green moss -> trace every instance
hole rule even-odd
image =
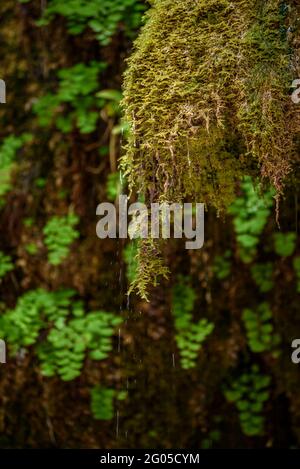
[[[295,15],[279,0],[238,0],[234,2],[223,0],[154,0],[146,16],[147,20],[137,40],[125,74],[123,107],[131,130],[121,166],[128,179],[130,189],[145,196],[145,200],[181,202],[186,200],[206,203],[224,213],[234,200],[239,182],[246,176],[255,180],[259,177],[267,178],[276,191],[277,209],[284,182],[290,171],[296,154],[295,145],[296,119],[292,118],[296,111],[288,92],[293,78],[293,60],[287,27]],[[258,239],[246,232],[244,237],[239,233],[240,244],[245,244],[248,255],[243,256],[245,263],[253,260]]]
[[[128,63],[124,88],[125,93],[124,104],[126,115],[132,130],[123,165],[128,174],[131,187],[143,192],[156,193],[158,199],[177,201],[187,197],[211,204],[222,210],[233,200],[236,180],[243,174],[257,173],[260,166],[263,176],[268,176],[279,193],[282,188],[282,183],[290,168],[293,152],[290,124],[286,116],[293,107],[288,92],[292,77],[290,73],[290,49],[284,32],[285,14],[278,0],[269,1],[239,0],[233,3],[226,0],[156,0],[148,13],[148,20],[135,44],[135,50]]]
[[[149,295],[149,288],[152,286],[157,286],[160,278],[168,278],[169,269],[163,264],[163,260],[161,258],[161,253],[159,244],[157,240],[147,239],[142,239],[137,241],[137,252],[135,258],[136,271],[134,273],[131,269],[131,278],[132,280],[128,294],[135,291],[140,295],[140,297],[148,301]]]

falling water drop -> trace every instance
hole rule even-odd
[[[189,171],[189,175],[191,178],[191,166],[190,153],[189,142],[187,138],[187,155],[188,161]]]
[[[127,298],[127,306],[126,304],[127,308],[128,312],[130,309],[130,296],[128,293]]]
[[[47,4],[47,0],[41,0],[40,4],[41,8],[41,15],[45,14],[44,13],[45,8],[46,9]]]
[[[121,330],[119,327],[118,340],[118,353],[120,353],[121,349]]]
[[[116,438],[120,437],[119,436],[119,412],[117,409],[116,416]]]

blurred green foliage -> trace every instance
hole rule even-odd
[[[127,391],[120,391],[118,392],[114,389],[105,388],[98,385],[91,389],[91,410],[93,415],[95,419],[100,420],[111,420],[114,415],[114,400],[124,400],[127,395]]]
[[[95,130],[97,121],[100,117],[100,110],[105,102],[103,98],[98,98],[94,95],[99,87],[99,74],[105,69],[106,64],[101,62],[92,61],[88,64],[79,63],[72,67],[59,70],[57,74],[59,83],[58,90],[56,94],[49,93],[38,99],[34,105],[34,110],[37,115],[38,119],[40,125],[46,127],[53,124],[60,130],[65,133],[71,132],[75,124],[81,133],[90,133]]]
[[[231,258],[232,254],[230,250],[226,250],[223,255],[219,255],[215,257],[214,261],[213,270],[217,278],[217,279],[222,280],[228,278],[231,272]]]
[[[29,243],[25,245],[25,250],[29,253],[27,254],[33,255],[37,254],[38,250],[38,247],[36,243],[30,242],[32,243]]]
[[[69,304],[74,294],[73,290],[64,290],[56,292],[49,292],[43,289],[37,289],[26,293],[19,297],[16,305],[14,309],[6,311],[0,318],[0,326],[1,334],[7,339],[13,350],[16,353],[19,347],[32,345],[38,340],[39,334],[41,329],[46,328],[47,324],[47,318],[54,320],[59,317],[67,317]]]
[[[297,284],[297,292],[300,293],[300,256],[298,256],[294,258],[293,262],[293,266],[296,274]]]
[[[102,99],[105,103],[103,107],[105,108],[106,112],[109,117],[113,117],[119,115],[121,115],[121,110],[120,103],[122,99],[123,95],[122,95],[121,91],[114,89],[103,89],[96,94],[97,97]]]
[[[7,272],[11,271],[15,268],[14,267],[11,257],[5,254],[4,252],[0,251],[0,278],[4,277],[5,276]]]
[[[59,265],[68,255],[70,251],[70,246],[74,240],[76,240],[79,236],[79,232],[75,229],[75,225],[78,223],[79,219],[74,213],[70,213],[66,216],[55,216],[49,219],[43,230],[44,236],[44,242],[48,249],[48,260],[51,265]]]
[[[265,302],[260,304],[257,308],[253,309],[248,308],[243,310],[243,320],[246,328],[248,344],[252,352],[260,353],[261,352],[274,350],[280,344],[280,338],[278,334],[274,333],[274,327],[272,323],[272,312],[268,303]]]
[[[229,213],[233,216],[234,220],[233,221],[239,247],[239,253],[243,262],[248,263],[252,262],[256,255],[260,237],[266,224],[273,205],[273,198],[275,193],[272,189],[265,191],[263,195],[260,195],[255,188],[252,179],[248,176],[246,176],[241,184],[241,187],[243,194],[235,200],[229,209]]]
[[[73,318],[67,322],[64,317],[56,317],[55,323],[47,337],[47,342],[45,342],[38,348],[38,355],[41,361],[41,371],[46,376],[52,376],[58,374],[64,382],[80,376],[86,354],[88,351],[90,359],[99,360],[103,360],[107,358],[112,349],[112,343],[111,339],[114,333],[115,327],[121,323],[122,319],[110,313],[99,311],[89,313],[85,313],[82,302],[77,302],[72,305],[72,314]]]
[[[270,291],[274,287],[273,274],[273,265],[270,261],[266,263],[258,263],[251,266],[251,271],[252,277],[254,280],[261,293],[265,293]]]
[[[127,279],[130,285],[136,279],[137,265],[137,260],[136,258],[138,249],[138,245],[136,240],[131,240],[126,246],[123,250],[123,257],[124,261],[126,264],[126,273]]]
[[[106,191],[107,196],[108,200],[113,201],[115,201],[121,191],[121,187],[120,174],[119,172],[113,172],[115,173],[110,173],[107,178]]]
[[[115,327],[121,323],[122,319],[114,314],[102,311],[85,312],[83,302],[74,300],[76,292],[72,290],[63,290],[51,292],[42,289],[38,289],[26,293],[19,298],[15,308],[7,311],[0,317],[0,336],[5,338],[11,347],[13,352],[17,353],[20,347],[35,345],[37,355],[41,363],[41,371],[43,375],[50,376],[59,375],[63,381],[68,381],[80,376],[84,361],[87,353],[92,360],[104,360],[112,350],[112,338],[114,334]],[[44,336],[43,340],[39,341],[42,331]]]
[[[115,390],[113,389],[101,388],[100,386],[96,386],[91,389],[91,410],[93,415],[95,419],[100,420],[111,420],[114,415],[113,398],[114,400]]]
[[[177,284],[173,287],[172,302],[172,311],[175,319],[176,341],[180,354],[181,366],[185,369],[195,368],[198,355],[204,341],[212,332],[215,326],[205,318],[204,318],[197,322],[198,323],[193,322],[193,318],[192,314],[194,307],[196,296],[194,289],[188,284],[188,279],[182,276],[180,276]]]
[[[220,430],[216,428],[214,428],[208,432],[206,438],[203,439],[201,443],[201,449],[210,449],[214,446],[213,445],[219,442],[221,438],[221,434],[222,435]],[[221,417],[217,415],[212,418],[213,424],[214,426],[219,427],[222,421],[222,417]]]
[[[17,156],[18,151],[23,147],[23,145],[30,142],[32,138],[32,135],[28,133],[24,133],[19,136],[11,135],[4,138],[0,147],[0,206],[4,205],[3,197],[11,190],[11,173],[14,167]]]
[[[257,365],[253,365],[249,371],[249,372],[241,374],[225,391],[225,396],[228,401],[234,403],[238,409],[240,422],[243,433],[248,436],[261,436],[264,431],[264,418],[262,414],[264,409],[264,404],[270,397],[269,387],[272,379],[269,376],[261,374]]]
[[[292,232],[288,232],[290,233],[275,233],[274,236],[274,245],[276,254],[277,254],[282,257],[287,257],[291,256],[294,252],[296,247],[296,241],[297,237],[296,233]]]
[[[63,1],[59,0],[49,0],[45,11],[42,18],[36,23],[41,26],[47,25],[53,19],[55,15],[60,15],[66,18],[69,33],[74,35],[81,34],[88,27],[92,29],[98,41],[104,46],[109,44],[113,35],[120,30],[121,24],[126,35],[132,37],[133,33],[139,26],[141,22],[142,15],[145,9],[145,5],[139,0],[68,0]]]

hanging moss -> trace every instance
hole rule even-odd
[[[277,190],[278,195],[282,192],[283,182],[291,169],[294,152],[292,120],[293,104],[288,93],[293,77],[291,62],[291,53],[286,31],[288,10],[280,0],[238,0],[234,2],[225,0],[155,0],[148,14],[148,20],[135,44],[135,50],[129,61],[124,85],[125,91],[124,105],[127,118],[131,125],[132,132],[123,161],[123,167],[128,174],[131,187],[156,199],[178,201],[188,198],[212,205],[221,210],[228,206],[234,197],[236,182],[242,174],[261,174],[268,177]]]
[[[168,278],[169,270],[163,263],[161,256],[161,248],[160,244],[157,240],[145,239],[138,239],[137,252],[134,261],[136,267],[129,291],[128,292],[128,296],[132,292],[136,291],[141,297],[147,301],[149,300],[149,290],[150,286],[157,286],[161,277]]]
[[[295,9],[278,0],[235,0],[154,0],[143,29],[135,44],[135,49],[129,61],[124,83],[124,105],[126,117],[132,129],[121,165],[129,180],[130,189],[143,194],[146,200],[181,202],[185,200],[203,202],[223,212],[235,198],[237,183],[244,176],[263,177],[276,188],[277,203],[283,191],[284,183],[292,168],[296,153],[296,136],[299,119],[298,110],[291,100],[289,90],[297,72],[291,46],[296,43],[290,24],[295,16]],[[143,272],[140,267],[135,285],[150,283],[150,271]]]

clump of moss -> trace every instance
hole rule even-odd
[[[131,284],[128,292],[128,296],[131,292],[135,291],[139,294],[141,298],[147,301],[149,300],[149,288],[152,286],[157,286],[160,278],[168,278],[169,269],[162,263],[161,252],[158,240],[144,239],[139,239],[135,259],[136,270],[133,277],[131,279]]]
[[[222,0],[155,0],[148,14],[148,20],[135,44],[135,50],[128,63],[124,87],[124,107],[132,132],[122,164],[128,174],[131,187],[160,200],[182,200],[187,197],[213,205],[222,211],[234,198],[236,182],[242,174],[258,173],[258,167],[280,193],[284,179],[290,171],[294,148],[290,121],[286,116],[291,115],[293,106],[289,94],[292,78],[290,49],[285,28],[288,9],[282,8],[282,1],[238,0],[234,2]]]
[[[249,9],[245,8],[248,18],[248,27],[243,37],[243,54],[239,66],[237,85],[239,90],[237,104],[238,111],[236,115],[238,129],[245,141],[248,155],[259,161],[262,175],[268,178],[277,191],[277,200],[282,193],[283,184],[292,167],[296,151],[294,139],[297,127],[294,123],[293,118],[298,111],[292,102],[289,93],[294,71],[292,65],[292,52],[287,30],[289,8],[284,1],[272,0],[267,2],[243,2],[249,5]]]
[[[135,49],[129,61],[124,83],[124,107],[126,116],[131,128],[129,139],[121,165],[128,178],[130,189],[142,194],[146,201],[164,201],[181,202],[185,200],[203,202],[224,212],[235,198],[237,183],[246,175],[256,177],[261,174],[275,187],[278,201],[282,193],[284,181],[291,169],[296,152],[296,120],[292,116],[296,111],[288,92],[296,72],[291,52],[291,43],[288,32],[289,10],[281,0],[238,0],[234,2],[226,0],[153,0],[153,5],[147,14],[147,21],[135,43]],[[143,271],[141,265],[136,283],[141,280],[145,286],[145,276],[150,275],[150,268]],[[144,255],[141,264],[146,262]]]

